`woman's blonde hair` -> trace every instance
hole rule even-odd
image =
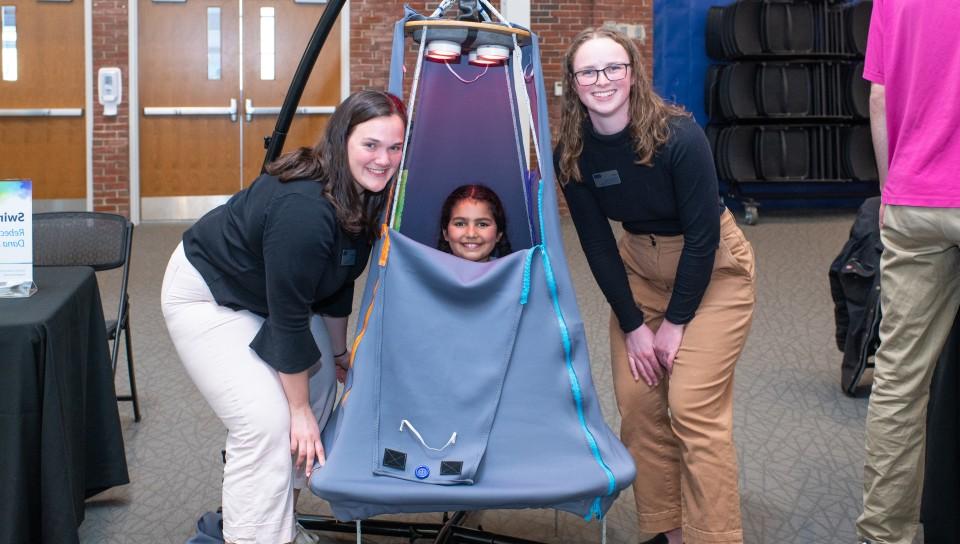
[[[573,39],[564,56],[564,77],[565,81],[559,134],[560,150],[558,178],[562,184],[581,180],[578,160],[583,150],[582,125],[589,114],[575,91],[577,83],[573,71],[573,59],[579,48],[586,42],[593,39],[609,38],[624,48],[628,56],[630,68],[629,127],[638,164],[650,166],[656,152],[669,138],[669,122],[671,118],[690,115],[681,107],[667,103],[655,93],[646,74],[639,51],[634,42],[620,32],[611,28],[587,28]]]

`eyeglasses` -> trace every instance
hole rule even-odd
[[[616,81],[625,78],[627,73],[627,68],[631,65],[628,63],[616,63],[609,65],[602,69],[587,69],[575,72],[574,73],[575,78],[578,83],[585,86],[593,85],[598,81],[599,75],[602,71],[608,81]]]

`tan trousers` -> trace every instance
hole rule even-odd
[[[755,299],[755,262],[752,248],[728,210],[721,217],[721,238],[710,283],[693,320],[686,327],[671,376],[652,388],[642,381],[634,381],[628,366],[624,336],[614,315],[611,319],[610,333],[615,391],[622,420],[621,435],[638,468],[634,488],[640,531],[647,533],[663,532],[682,526],[686,544],[742,542],[738,473],[732,430],[733,388],[734,369],[745,342],[751,324]],[[620,250],[635,300],[644,312],[646,325],[656,332],[670,300],[683,243],[682,236],[625,235],[620,242]]]
[[[881,237],[884,247],[881,262],[881,303],[880,346],[876,355],[874,379],[866,423],[866,460],[864,474],[864,511],[856,524],[859,535],[878,544],[911,544],[917,531],[924,466],[926,410],[932,373],[960,306],[960,209],[886,206]]]

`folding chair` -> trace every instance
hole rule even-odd
[[[746,62],[730,64],[724,67],[719,77],[718,88],[718,100],[725,119],[735,120],[753,118],[759,115],[756,99],[756,86],[758,63]]]
[[[96,212],[53,212],[33,214],[34,264],[38,266],[89,266],[96,271],[101,271],[122,268],[122,277],[119,299],[119,306],[116,319],[105,321],[107,336],[112,343],[111,360],[114,376],[117,368],[121,331],[124,338],[130,389],[130,395],[117,395],[117,401],[130,401],[133,405],[135,421],[139,422],[141,417],[136,385],[129,318],[129,297],[127,291],[133,228],[133,224],[123,216]]]
[[[873,2],[871,1],[865,1],[843,7],[844,9],[847,37],[847,47],[850,52],[860,55],[866,55],[867,36],[869,28],[869,24]]]
[[[772,117],[791,117],[806,116],[811,114],[811,78],[809,70],[805,65],[797,63],[763,63],[758,68],[756,78],[756,94],[759,112],[764,115]]]
[[[708,11],[706,26],[706,47],[708,56],[713,59],[718,60],[723,60],[727,59],[727,53],[724,47],[722,35],[723,31],[723,23],[724,7],[720,6],[711,6]]]
[[[843,155],[841,163],[847,176],[856,180],[878,180],[878,174],[872,140],[870,125],[856,125],[843,128]]]
[[[854,117],[862,119],[869,119],[869,104],[870,84],[863,77],[864,61],[854,63],[849,63],[845,65],[845,85],[844,94],[846,110]]]
[[[742,55],[747,56],[761,55],[764,51],[761,35],[762,16],[765,4],[759,1],[743,1],[730,5],[727,9],[732,11],[727,30],[732,38],[734,49]]]
[[[804,127],[796,127],[778,126],[776,127],[759,127],[756,142],[757,157],[756,162],[758,175],[763,179],[769,181],[792,181],[808,179],[810,175],[811,147],[808,133]]]
[[[730,175],[730,179],[736,181],[759,181],[756,165],[755,151],[757,134],[757,128],[753,126],[735,126],[727,129],[723,147],[724,158],[726,163],[726,168]]]
[[[780,54],[797,54],[810,53],[814,51],[815,32],[815,24],[812,5],[806,4],[763,4],[763,11],[761,33],[761,37],[765,46],[763,51]]]

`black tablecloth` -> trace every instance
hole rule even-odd
[[[84,518],[84,499],[109,487],[129,483],[100,298],[95,275],[90,267],[37,267],[33,276],[39,292],[27,299],[0,299],[0,472],[0,543],[78,543],[77,528]]]

